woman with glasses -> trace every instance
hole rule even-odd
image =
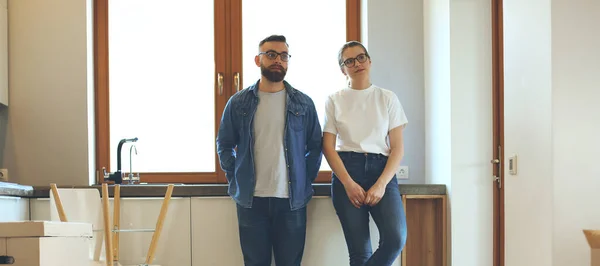
[[[343,45],[339,53],[339,67],[348,80],[348,87],[331,94],[326,101],[325,121],[323,133],[323,153],[333,171],[331,191],[333,204],[341,224],[349,252],[350,266],[378,266],[391,265],[399,255],[406,242],[407,233],[405,213],[395,174],[403,156],[403,130],[408,121],[396,93],[373,84],[370,79],[371,59],[365,47],[360,42],[352,41]],[[373,218],[380,235],[379,247],[373,254],[372,250],[369,231],[369,213]]]

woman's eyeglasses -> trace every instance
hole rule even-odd
[[[355,65],[355,61],[357,61],[360,63],[365,63],[368,58],[369,57],[365,54],[359,54],[357,57],[353,58],[349,58],[344,61],[342,65],[344,65],[347,67],[354,67]]]

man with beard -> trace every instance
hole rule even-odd
[[[227,103],[221,119],[216,143],[221,167],[225,172],[229,184],[228,193],[236,202],[240,241],[245,266],[270,266],[273,253],[277,266],[300,266],[304,250],[307,215],[306,206],[313,194],[312,183],[317,176],[320,167],[322,155],[322,132],[315,106],[311,98],[294,88],[284,79],[287,71],[290,56],[285,36],[271,35],[259,43],[259,51],[255,58],[256,65],[261,68],[261,78],[254,84],[232,96]]]

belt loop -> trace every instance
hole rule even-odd
[[[367,176],[368,170],[369,170],[368,167],[370,159],[369,161],[369,155],[368,153],[364,153],[365,160],[364,171],[365,176]]]

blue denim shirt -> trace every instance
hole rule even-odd
[[[258,93],[259,81],[255,84],[233,95],[226,104],[221,120],[216,142],[220,165],[225,172],[229,184],[228,193],[240,206],[247,208],[252,207],[256,180],[254,160],[253,118],[259,102]],[[294,210],[304,207],[312,197],[313,193],[312,183],[316,178],[320,168],[322,157],[322,132],[315,106],[311,98],[305,94],[295,89],[284,80],[285,89],[287,93],[286,104],[286,121],[284,132],[284,149],[288,169],[290,198],[290,208]]]

